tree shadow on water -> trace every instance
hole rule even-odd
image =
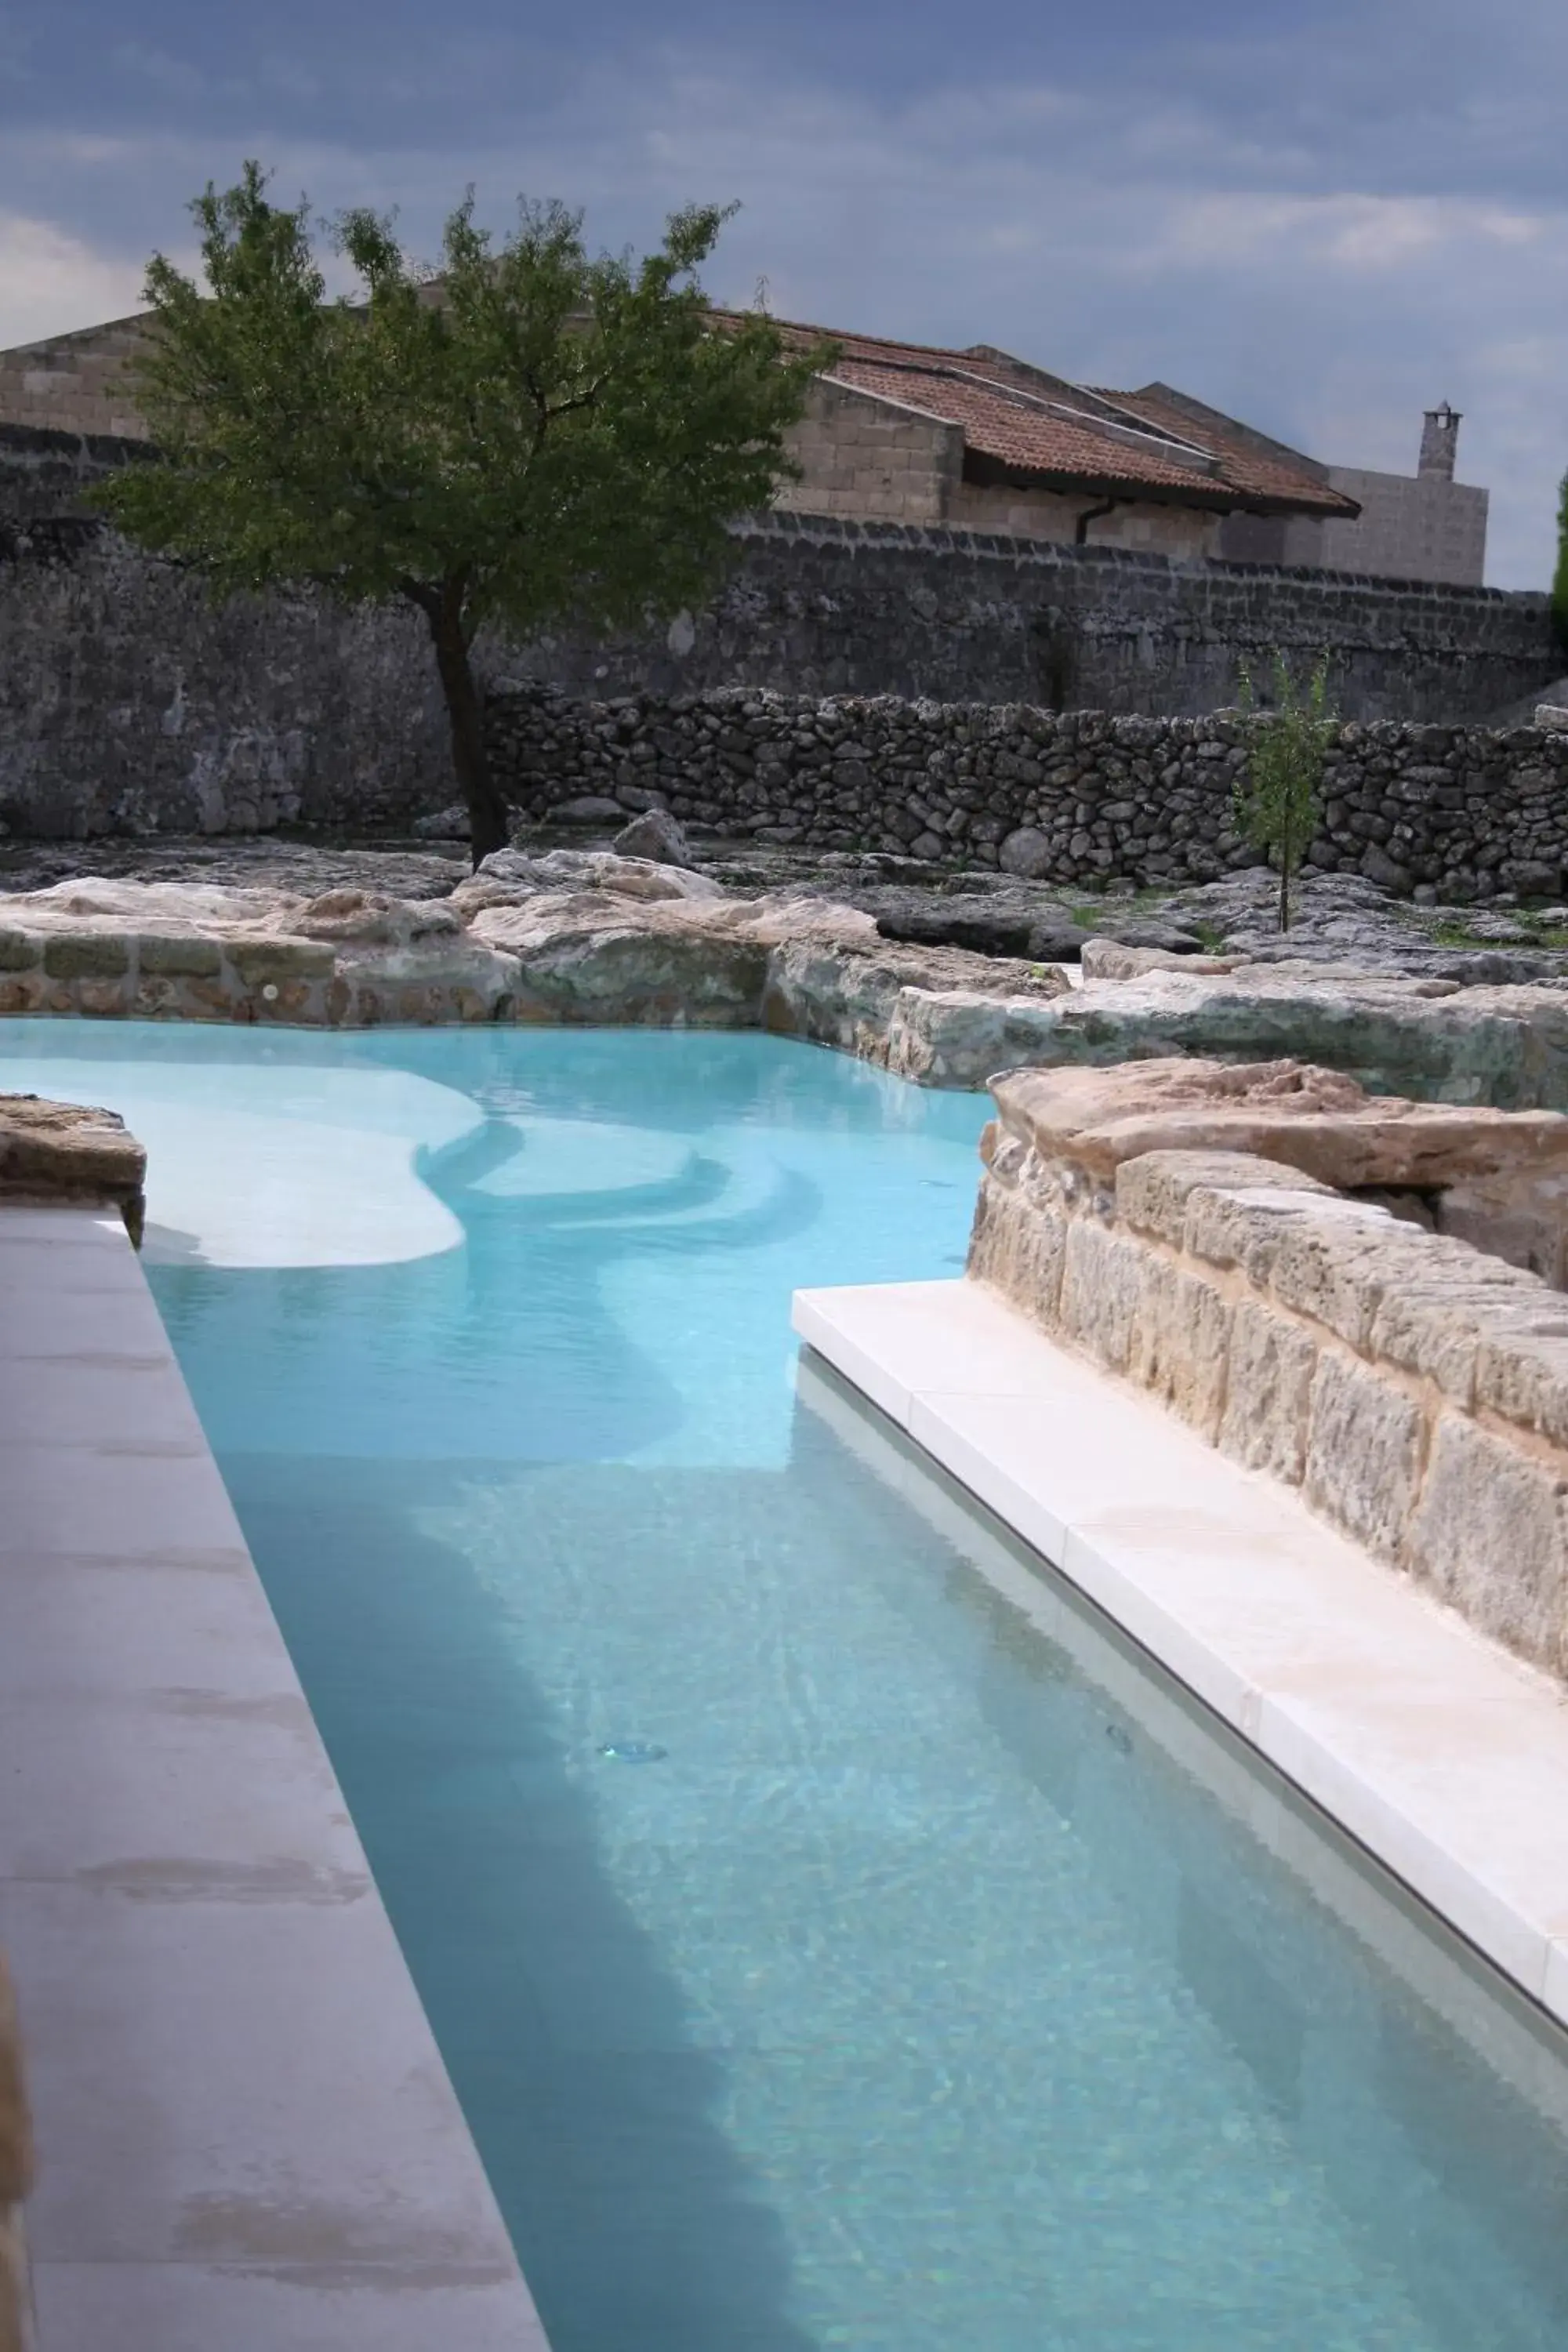
[[[614,1885],[601,1850],[593,1798],[573,1776],[563,1727],[508,1642],[507,1608],[461,1550],[425,1531],[426,1516],[468,1493],[474,1468],[319,1458],[279,1474],[276,1457],[227,1456],[226,1475],[556,2352],[820,2352],[819,2337],[791,2316],[792,2259],[783,2226],[753,2169],[721,2126],[729,2065],[723,2050],[698,2043],[683,1990]]]

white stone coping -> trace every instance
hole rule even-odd
[[[13,1963],[35,2116],[40,2177],[27,2216],[41,2352],[110,2344],[132,2352],[547,2352],[546,2341],[460,2109],[143,1276],[117,1215],[96,1211],[0,1209],[0,1937]]]
[[[1313,1516],[1295,1491],[1231,1463],[1152,1401],[1060,1347],[980,1285],[954,1281],[797,1292],[795,1331],[934,1460],[1087,1596],[1531,1999],[1568,2022],[1568,1691],[1500,1649]]]

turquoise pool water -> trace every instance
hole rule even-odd
[[[962,1261],[983,1104],[910,1090],[842,1058],[762,1037],[491,1032],[315,1034],[0,1022],[0,1082],[111,1103],[153,1144],[153,1284],[558,2352],[1560,2352],[1568,2336],[1568,2082],[1558,2041],[1448,1958],[1084,1616],[1042,1632],[1028,1570],[828,1385],[807,1409],[792,1384],[788,1297],[795,1284],[947,1275]]]

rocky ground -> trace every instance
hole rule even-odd
[[[1410,905],[1360,877],[1310,875],[1300,884],[1289,934],[1278,932],[1276,878],[1264,868],[1249,868],[1212,883],[1165,892],[1093,896],[984,869],[955,874],[900,856],[807,851],[696,838],[690,845],[690,865],[741,896],[814,896],[870,913],[888,940],[1036,962],[1075,961],[1090,936],[1187,954],[1242,954],[1255,961],[1317,961],[1485,985],[1568,976],[1568,907],[1464,908]],[[310,896],[346,887],[377,890],[405,901],[447,898],[469,870],[466,845],[458,841],[321,841],[272,836],[16,844],[0,847],[0,894],[31,891],[80,877],[207,883]],[[530,835],[529,850],[606,848],[609,838],[574,833]]]

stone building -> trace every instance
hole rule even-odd
[[[780,509],[849,520],[942,527],[1060,543],[1115,547],[1171,557],[1285,565],[1414,581],[1479,586],[1483,579],[1488,492],[1453,480],[1458,415],[1446,405],[1428,413],[1417,475],[1404,477],[1323,464],[1160,382],[1127,392],[1075,384],[989,345],[959,351],[837,334],[837,361],[816,383],[792,446],[802,478],[778,494]],[[150,315],[145,312],[0,353],[0,427],[133,440],[143,431],[123,381]],[[797,344],[816,338],[817,331],[783,322]]]
[[[803,476],[779,496],[779,506],[852,520],[936,525],[1059,542],[1117,546],[1186,559],[1217,557],[1231,518],[1276,530],[1356,520],[1356,499],[1329,481],[1325,470],[1194,404],[1190,417],[1159,385],[1131,395],[1079,386],[988,345],[953,351],[836,334],[838,357],[815,388],[792,450]],[[816,331],[790,325],[785,331],[801,342]]]
[[[1445,404],[1426,415],[1417,473],[1413,478],[1338,466],[1329,469],[1331,482],[1356,500],[1362,510],[1356,519],[1325,519],[1318,527],[1321,551],[1313,560],[1331,569],[1479,586],[1484,576],[1489,495],[1487,489],[1454,480],[1459,414]]]
[[[135,439],[144,429],[123,384],[125,367],[141,345],[148,314],[142,313],[0,352],[0,424],[69,434]]]

